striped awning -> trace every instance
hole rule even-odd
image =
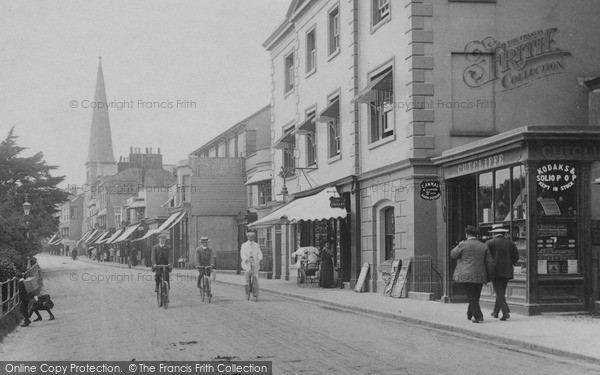
[[[129,238],[133,233],[141,224],[142,223],[137,223],[127,227],[125,231],[115,240],[111,243],[116,243],[125,241],[129,239]]]

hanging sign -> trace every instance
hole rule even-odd
[[[537,168],[537,174],[536,179],[538,184],[542,189],[555,192],[567,190],[573,186],[577,177],[575,168],[569,164],[563,163],[546,163]]]
[[[441,190],[440,181],[436,180],[428,180],[420,182],[420,189],[421,187],[420,194],[421,198],[425,200],[435,200],[441,197]]]
[[[346,208],[346,203],[343,197],[330,197],[330,207],[333,208]]]

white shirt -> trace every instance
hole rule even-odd
[[[246,241],[241,247],[240,254],[242,262],[242,268],[246,271],[251,270],[250,257],[253,257],[253,260],[256,267],[263,258],[261,250],[259,245],[255,242]]]

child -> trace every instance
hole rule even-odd
[[[35,301],[32,310],[29,315],[30,317],[34,313],[38,316],[33,322],[42,320],[41,314],[40,316],[39,310],[44,310],[48,312],[50,316],[50,320],[54,320],[55,318],[51,310],[54,306],[54,302],[50,299],[50,295],[47,294],[34,297]]]

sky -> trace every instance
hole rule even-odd
[[[4,1],[0,3],[0,139],[6,138],[10,128],[14,127],[18,145],[29,149],[22,156],[43,152],[47,163],[60,168],[52,174],[67,176],[61,187],[84,184],[92,111],[99,58],[101,54],[109,111],[115,160],[128,155],[130,147],[161,149],[164,164],[174,164],[217,135],[270,103],[270,57],[262,44],[283,20],[290,0],[76,1]]]

